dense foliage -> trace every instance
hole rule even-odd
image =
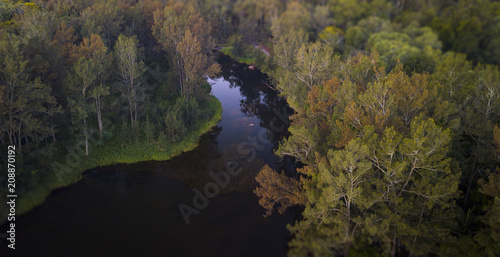
[[[499,254],[498,219],[492,217],[498,209],[498,180],[500,176],[496,168],[499,163],[497,138],[500,109],[500,76],[495,45],[499,18],[498,3],[490,1],[351,1],[332,0],[322,2],[298,1],[267,3],[266,17],[249,15],[245,21],[260,24],[255,45],[272,42],[272,53],[265,64],[277,87],[295,111],[290,128],[291,136],[282,142],[277,154],[293,156],[305,165],[294,178],[265,167],[257,177],[260,187],[255,191],[269,216],[276,209],[281,212],[294,205],[304,205],[301,221],[289,228],[294,237],[290,244],[290,256],[382,255],[401,256],[411,255],[476,256],[494,256]]]
[[[25,211],[45,197],[53,189],[74,182],[85,169],[120,162],[131,162],[168,159],[194,147],[198,136],[205,132],[220,119],[221,105],[210,93],[206,78],[219,73],[219,66],[214,62],[212,51],[214,45],[210,30],[210,23],[189,6],[172,2],[167,4],[154,1],[47,1],[17,2],[5,0],[0,3],[0,139],[3,146],[15,145],[17,155],[17,191],[21,198],[19,212]],[[6,179],[3,175],[0,184],[2,191],[6,191]],[[173,45],[169,34],[181,35]],[[172,19],[170,23],[161,17]],[[3,212],[0,221],[5,219]]]
[[[275,209],[282,213],[290,206],[303,205],[302,219],[290,228],[293,238],[290,244],[290,256],[382,255],[401,256],[500,256],[500,174],[500,131],[498,127],[500,111],[500,40],[500,3],[492,0],[239,0],[167,1],[144,0],[84,1],[49,0],[26,3],[4,0],[0,5],[0,105],[2,145],[15,144],[22,153],[21,188],[37,187],[50,172],[50,160],[59,159],[74,151],[81,157],[96,152],[105,159],[106,148],[133,146],[143,139],[161,148],[180,139],[200,120],[211,118],[205,77],[218,73],[210,52],[215,45],[224,46],[221,51],[241,61],[258,66],[272,77],[277,88],[295,111],[289,130],[292,136],[282,142],[278,154],[292,156],[306,166],[292,177],[265,167],[256,178],[260,185],[255,191],[269,216]]]

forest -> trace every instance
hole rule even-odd
[[[195,147],[198,138],[220,120],[221,105],[211,92],[207,79],[218,74],[221,68],[215,60],[217,50],[240,62],[254,66],[270,76],[271,83],[294,111],[289,129],[290,136],[281,142],[276,152],[281,157],[290,156],[301,164],[297,172],[290,174],[264,166],[255,178],[259,185],[254,191],[268,217],[291,209],[299,213],[299,221],[287,226],[291,234],[288,256],[500,256],[500,127],[500,2],[492,0],[195,0],[178,1],[140,0],[36,0],[27,2],[3,0],[0,5],[0,138],[3,146],[15,145],[18,153],[18,190],[23,199],[19,208],[26,211],[41,203],[52,190],[76,182],[85,170],[114,163],[129,163],[147,160],[165,160]],[[7,178],[0,178],[0,190],[6,191]],[[3,151],[0,169],[5,171],[4,156]]]
[[[212,38],[210,24],[189,5],[177,4],[165,5],[158,2],[131,3],[114,1],[82,1],[24,2],[2,1],[1,8],[0,56],[1,78],[0,94],[1,136],[2,145],[14,145],[17,153],[17,186],[21,198],[17,211],[21,213],[40,203],[54,189],[76,182],[85,170],[114,163],[130,163],[147,160],[165,160],[195,147],[199,136],[209,130],[220,118],[221,107],[219,101],[210,94],[210,85],[204,80],[220,71],[212,53],[215,42]],[[1,187],[7,192],[7,176],[2,176]],[[7,217],[3,213],[7,209],[2,208],[2,221]]]

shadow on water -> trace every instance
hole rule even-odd
[[[264,211],[253,192],[256,186],[255,177],[261,168],[267,164],[276,169],[294,170],[295,164],[289,160],[280,160],[273,152],[287,132],[286,126],[282,130],[271,129],[287,123],[276,119],[277,113],[292,113],[285,101],[265,84],[267,77],[258,71],[250,70],[244,65],[236,63],[222,55],[218,59],[222,67],[221,77],[209,81],[212,85],[212,93],[223,103],[223,118],[214,129],[202,137],[197,148],[171,160],[163,162],[145,162],[129,165],[117,165],[93,169],[85,173],[83,179],[72,186],[54,191],[44,204],[16,220],[16,256],[286,256],[289,234],[285,226],[295,220],[294,212],[263,218]],[[219,189],[219,195],[208,200],[207,206],[189,217],[191,224],[187,225],[178,207],[182,203],[193,207],[194,188],[203,191],[206,184],[214,181],[209,172],[216,173],[227,169],[228,162],[237,163],[241,170],[239,174],[230,176],[228,186]],[[258,141],[263,134],[270,142]]]

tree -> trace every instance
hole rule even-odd
[[[281,144],[277,152],[281,155],[291,155],[307,165],[301,172],[301,180],[293,182],[301,186],[307,196],[306,208],[303,213],[304,219],[291,228],[294,238],[290,244],[292,255],[350,255],[359,245],[368,244],[389,255],[394,256],[403,248],[413,254],[420,255],[436,251],[440,243],[447,241],[451,231],[446,221],[454,216],[454,201],[458,196],[458,186],[461,174],[457,164],[450,159],[451,129],[441,128],[430,116],[436,109],[436,90],[429,86],[429,77],[421,74],[406,75],[400,63],[388,74],[378,67],[375,55],[373,59],[356,57],[339,63],[337,70],[331,73],[338,75],[308,89],[305,104],[297,107],[289,129],[292,135]],[[263,169],[257,178],[262,181],[274,180],[276,184],[267,182],[256,191],[261,192],[261,200],[268,210],[272,199],[267,199],[271,194],[276,199],[287,199],[288,194],[272,186],[287,181]],[[286,96],[298,92],[286,91]]]
[[[270,216],[275,206],[278,206],[278,212],[283,213],[289,207],[297,205],[305,205],[307,200],[300,182],[287,176],[282,173],[281,174],[276,172],[266,165],[261,170],[257,176],[256,179],[260,187],[253,191],[259,198],[259,204],[265,208],[266,212],[265,216]]]
[[[311,249],[313,254],[325,254],[335,252],[348,256],[349,250],[356,237],[361,232],[362,226],[362,214],[363,210],[370,206],[372,199],[363,197],[362,192],[367,189],[369,178],[373,172],[371,172],[371,163],[367,158],[368,152],[368,147],[352,140],[344,150],[336,151],[329,151],[327,159],[319,157],[317,160],[317,168],[309,169],[308,175],[312,175],[312,181],[309,182],[307,193],[309,202],[304,213],[305,220],[314,224],[319,224],[321,227],[317,232],[319,236],[327,239],[323,247],[318,249]]]
[[[220,71],[219,65],[214,62],[211,52],[215,45],[213,40],[210,35],[210,24],[205,21],[192,7],[178,3],[174,4],[166,6],[164,10],[155,12],[155,22],[153,28],[153,34],[157,40],[167,52],[170,58],[172,66],[176,70],[176,74],[179,80],[181,95],[187,98],[192,97],[191,93],[199,92],[199,85],[206,82],[202,80],[207,77],[211,77]]]
[[[92,33],[99,35],[104,38],[108,48],[111,49],[114,43],[117,39],[124,23],[124,15],[117,1],[104,1],[98,2],[84,10],[81,14],[82,24],[82,30],[84,37],[90,37]]]
[[[306,85],[309,89],[320,82],[326,79],[327,76],[330,75],[328,72],[331,66],[331,60],[333,52],[331,48],[323,45],[320,43],[315,43],[308,45],[303,45],[299,50],[297,56],[297,73],[296,75],[299,81]]]
[[[73,115],[73,121],[74,129],[79,130],[83,137],[85,148],[85,154],[89,155],[89,139],[92,130],[88,120],[89,115],[95,112],[97,119],[99,132],[101,136],[103,131],[102,112],[102,98],[109,95],[109,87],[103,86],[108,77],[108,73],[111,63],[111,56],[107,54],[107,48],[99,35],[92,34],[90,38],[86,38],[77,46],[73,46],[73,50],[70,55],[71,59],[78,59],[73,66],[73,71],[75,76],[69,76],[70,94],[68,101]],[[94,97],[94,103],[88,101]]]
[[[288,100],[292,108],[299,109],[303,109],[308,91],[315,85],[320,83],[328,77],[331,69],[333,49],[319,42],[315,43],[303,44],[298,48],[293,48],[289,46],[285,46],[277,49],[277,55],[276,60],[281,66],[277,70],[276,75],[278,82],[277,87],[289,97]],[[300,39],[301,34],[291,34],[289,39],[288,36],[282,37],[296,46]]]
[[[496,15],[500,9],[500,5],[495,1],[481,0],[461,0],[457,3],[448,6],[441,11],[440,15],[436,17],[430,22],[430,26],[439,33],[439,38],[443,43],[444,49],[466,54],[468,58],[476,62],[481,62],[495,64],[500,64],[500,60],[497,55],[492,55],[498,48],[500,23]]]
[[[102,98],[109,95],[110,94],[110,90],[109,86],[106,86],[101,83],[100,85],[94,86],[90,93],[90,95],[94,98],[95,102],[95,111],[96,111],[99,130],[100,135],[102,136],[103,134],[102,110],[103,105],[102,102]]]
[[[200,92],[201,85],[206,83],[205,77],[212,77],[221,71],[219,64],[213,62],[210,57],[202,52],[201,42],[198,41],[198,38],[193,35],[190,30],[187,30],[182,41],[177,45],[176,49],[179,56],[179,66],[181,66],[181,75],[184,86],[181,90],[183,96],[188,97],[193,96],[197,99],[202,99],[207,92]]]
[[[77,59],[75,66],[75,71],[77,75],[83,83],[78,90],[82,90],[82,95],[85,103],[90,96],[95,99],[95,105],[94,107],[98,122],[99,132],[102,136],[103,127],[102,120],[102,103],[101,99],[109,94],[109,87],[103,85],[107,80],[109,76],[109,71],[112,59],[111,55],[107,55],[107,48],[99,35],[93,34],[89,38],[85,38],[81,44],[77,46],[73,46],[73,50],[70,54],[70,59]],[[90,108],[87,112],[91,112]]]
[[[0,77],[2,92],[2,97],[0,109],[2,116],[0,126],[2,133],[2,138],[6,134],[11,145],[16,145],[21,153],[23,152],[22,146],[34,142],[38,143],[49,135],[51,131],[51,125],[49,121],[49,117],[55,115],[60,111],[54,98],[51,94],[51,88],[42,82],[40,78],[32,78],[32,69],[29,65],[29,61],[23,54],[24,46],[19,37],[12,35],[4,35],[0,41]]]
[[[143,62],[140,58],[138,46],[138,41],[136,37],[128,37],[121,35],[120,36],[115,46],[115,54],[118,67],[118,74],[123,86],[121,89],[122,94],[127,98],[131,124],[133,128],[137,122],[139,106],[144,100],[144,91],[145,89],[142,84],[141,78],[146,69],[146,68]]]
[[[486,195],[490,198],[489,203],[485,207],[486,214],[484,215],[483,222],[485,223],[486,227],[481,230],[476,237],[476,239],[481,246],[485,248],[485,253],[490,256],[494,256],[500,254],[500,233],[499,235],[500,227],[500,180],[499,170],[497,167],[496,171],[488,173],[487,181],[483,179],[480,182],[481,187],[480,192]]]
[[[272,27],[273,37],[277,38],[289,31],[299,31],[309,33],[311,28],[311,15],[307,9],[300,3],[296,1],[291,1],[293,2],[288,3],[285,11],[281,14],[277,20],[273,21]]]
[[[73,115],[73,125],[81,130],[83,135],[85,147],[85,155],[89,155],[89,138],[90,134],[89,127],[87,123],[87,120],[91,110],[90,104],[88,102],[90,89],[95,84],[97,77],[94,71],[100,67],[94,60],[82,57],[73,67],[75,73],[81,82],[81,84],[77,82],[72,86],[73,97],[68,100]],[[99,113],[97,117],[100,117]]]

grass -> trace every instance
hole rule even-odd
[[[210,96],[207,108],[213,110],[214,114],[208,121],[196,125],[189,130],[181,141],[174,143],[167,143],[162,145],[157,143],[147,143],[136,141],[125,146],[122,146],[117,136],[107,141],[104,145],[95,147],[89,156],[77,157],[75,161],[71,162],[66,156],[59,162],[67,164],[62,164],[60,169],[55,170],[41,183],[35,188],[23,194],[23,196],[17,200],[16,213],[18,215],[26,212],[43,203],[53,190],[70,185],[78,181],[82,177],[81,174],[85,171],[93,168],[122,163],[132,163],[155,160],[156,161],[165,161],[191,150],[198,146],[200,136],[207,132],[218,123],[222,116],[222,106],[219,100],[214,96]],[[0,213],[0,224],[6,221],[7,213]],[[0,199],[2,202],[6,199]]]
[[[243,56],[237,56],[233,54],[233,46],[227,46],[220,49],[220,52],[230,57],[237,62],[255,66],[262,72],[269,75],[272,71],[272,66],[268,56],[258,50],[251,47],[246,47]],[[257,55],[261,54],[260,59]]]
[[[224,47],[219,51],[226,55],[230,56],[233,59],[240,63],[243,63],[249,65],[255,65],[256,63],[256,57],[248,54],[244,54],[246,55],[242,57],[236,56],[233,53],[233,47],[231,46],[227,46],[229,47]]]
[[[149,161],[153,160],[158,161],[162,161],[170,159],[195,148],[198,144],[199,137],[210,130],[221,119],[222,107],[220,102],[213,96],[211,96],[207,108],[214,110],[215,115],[205,123],[199,124],[195,127],[190,129],[182,141],[174,143],[169,143],[165,145],[137,142],[131,143],[124,147],[115,139],[105,145],[95,149],[88,159],[84,164],[88,169],[95,167],[104,166],[120,163],[134,163],[144,161]]]

